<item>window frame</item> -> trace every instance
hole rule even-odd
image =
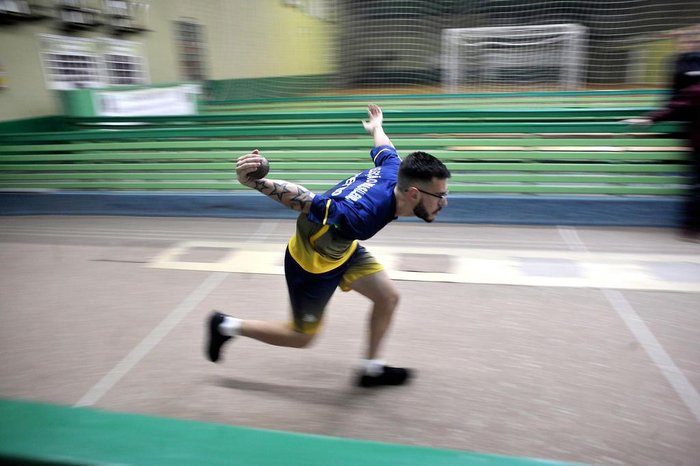
[[[39,34],[40,45],[39,52],[47,90],[68,90],[86,88],[94,88],[127,85],[145,85],[150,83],[147,64],[141,43],[110,38],[88,38],[43,34]],[[113,57],[119,57],[122,61],[115,61]]]

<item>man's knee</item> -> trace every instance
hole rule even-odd
[[[296,348],[304,348],[308,347],[312,344],[315,339],[316,333],[311,333],[299,331],[299,329],[294,329],[294,337],[289,346]]]
[[[376,305],[380,306],[389,312],[392,312],[398,305],[400,298],[398,291],[392,288],[384,291],[379,298],[375,302]]]
[[[301,337],[299,341],[299,345],[298,348],[305,348],[311,345],[315,339],[315,334],[301,334]]]

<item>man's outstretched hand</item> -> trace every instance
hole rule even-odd
[[[383,114],[381,109],[378,105],[374,104],[368,104],[368,111],[369,121],[362,121],[364,127],[366,131],[370,134],[374,134],[374,132],[377,128],[381,128],[383,123]]]

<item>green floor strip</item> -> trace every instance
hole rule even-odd
[[[12,400],[0,400],[0,464],[99,464],[182,465],[202,464],[213,465],[324,465],[413,465],[417,466],[466,465],[511,466],[573,464],[537,459],[510,457],[442,449],[438,449],[244,428],[191,421],[178,420],[81,408],[74,408]]]

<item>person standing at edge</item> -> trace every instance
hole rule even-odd
[[[633,118],[624,120],[627,124],[642,126],[648,126],[656,122],[672,120],[685,121],[685,127],[684,133],[689,149],[689,184],[682,215],[682,228],[681,235],[683,239],[695,242],[700,241],[700,28],[681,36],[679,48],[681,53],[675,62],[670,97],[662,107],[639,118]]]
[[[239,182],[300,213],[296,223],[296,231],[289,241],[285,254],[285,274],[292,311],[291,321],[242,320],[216,311],[208,317],[206,354],[213,363],[219,360],[222,346],[233,337],[244,336],[272,345],[300,348],[307,347],[318,332],[326,306],[338,286],[344,291],[355,290],[372,301],[365,358],[356,383],[363,387],[405,384],[411,377],[410,369],[388,366],[380,357],[380,350],[399,300],[399,293],[383,267],[358,241],[369,239],[389,223],[401,216],[416,216],[430,223],[447,204],[447,180],[451,175],[446,166],[438,159],[424,152],[413,152],[402,161],[383,128],[383,112],[377,105],[369,104],[368,109],[369,121],[362,122],[365,129],[373,138],[374,147],[370,154],[375,166],[341,182],[323,194],[316,194],[299,185],[282,180],[250,179],[248,175],[257,169],[262,159],[257,149],[237,160],[236,172]]]

